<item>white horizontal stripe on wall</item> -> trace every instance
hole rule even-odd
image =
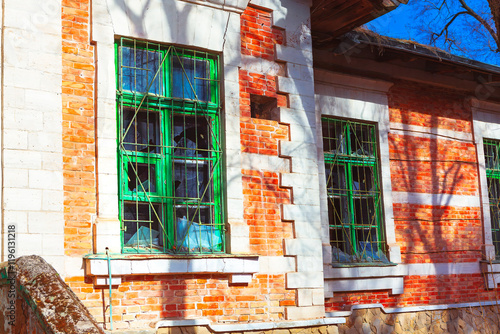
[[[393,203],[408,204],[426,205],[441,206],[464,207],[480,207],[480,197],[478,196],[467,195],[447,194],[433,194],[425,193],[403,192],[392,192]]]

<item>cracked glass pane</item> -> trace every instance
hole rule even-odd
[[[163,240],[160,228],[159,220],[162,216],[161,207],[159,204],[155,204],[142,202],[125,202],[123,208],[124,236],[124,245],[129,247],[152,248],[161,249],[163,246]]]
[[[142,163],[136,163],[129,162],[127,170],[128,182],[128,191],[149,192],[156,193],[156,166],[152,164]]]
[[[139,110],[136,115],[134,108],[123,108],[123,127],[122,131],[123,137],[123,145],[126,150],[148,153],[161,153],[160,127],[160,118],[158,112],[147,110]]]

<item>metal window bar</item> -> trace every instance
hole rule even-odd
[[[500,259],[500,159],[499,155],[500,151],[500,141],[496,140],[484,139],[484,151],[486,171],[489,202],[491,226],[492,240],[495,250],[495,256],[496,260]]]
[[[221,149],[218,118],[219,110],[217,93],[219,82],[217,71],[218,58],[205,52],[192,51],[172,46],[164,47],[158,44],[122,38],[117,46],[118,72],[117,89],[119,120],[120,198],[124,250],[147,251],[160,250],[175,253],[209,253],[225,251],[221,177]],[[148,69],[150,51],[159,52],[157,71],[152,75],[147,74],[148,82],[146,91],[127,90],[131,85],[124,84],[124,69],[133,69],[133,88],[138,86],[137,72]],[[125,237],[127,227],[138,232],[145,224],[149,224],[148,246],[136,237],[134,247],[128,247],[127,238],[131,239],[130,233]],[[180,65],[182,75],[180,80],[182,96],[173,96],[174,75],[173,62],[175,56]],[[184,147],[174,140],[175,118],[182,120]],[[151,125],[152,113],[156,113],[160,136],[160,143],[152,142]],[[145,141],[138,138],[140,118],[139,113],[146,113]],[[122,49],[133,48],[134,64],[124,64]],[[205,92],[205,101],[198,98],[197,81],[207,82]],[[192,79],[185,67],[183,59],[194,58]],[[135,219],[127,219],[125,210],[135,203]],[[176,193],[177,182],[184,182],[185,189],[184,197]],[[126,125],[124,110],[129,107],[133,108],[134,113]],[[201,77],[197,75],[198,60],[207,64]],[[183,180],[176,180],[176,164],[183,168]],[[145,62],[139,65],[135,63],[139,52],[145,53]],[[148,219],[140,219],[140,208],[144,211],[144,204],[148,207]],[[164,240],[164,244],[154,244],[156,232],[160,234],[159,240]],[[131,143],[125,142],[132,130],[134,138]],[[187,129],[194,131],[194,138],[189,137]],[[188,194],[188,184],[196,190]],[[188,174],[194,175],[194,180],[187,181]],[[159,87],[150,91],[156,81]],[[146,181],[140,170],[146,170]],[[201,148],[200,139],[207,143]],[[152,231],[155,223],[159,231]],[[206,124],[205,132],[199,128]],[[178,234],[181,227],[185,233]],[[181,218],[182,212],[187,215]],[[192,143],[187,145],[189,139]]]
[[[345,120],[329,118],[323,118],[322,123],[325,164],[330,231],[330,240],[334,261],[342,263],[363,262],[387,262],[382,223],[381,193],[379,181],[379,172],[378,145],[375,125]]]

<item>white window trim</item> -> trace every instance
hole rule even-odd
[[[317,120],[318,138],[322,138],[321,125],[321,116],[334,116],[376,123],[378,127],[380,158],[381,185],[384,213],[383,217],[385,237],[388,248],[388,258],[393,263],[401,263],[401,254],[400,247],[396,242],[393,208],[388,136],[390,128],[387,92],[392,87],[392,82],[362,78],[316,69],[314,74],[315,80],[316,120]],[[342,291],[391,289],[393,294],[402,293],[404,272],[396,270],[395,266],[382,267],[378,266],[362,266],[351,268],[333,268],[331,264],[332,258],[328,229],[329,229],[326,187],[322,141],[318,139],[318,157],[320,184],[321,215],[323,243],[325,286],[325,297],[333,296],[333,292]],[[339,281],[338,273],[342,271],[342,281]]]
[[[146,13],[140,18],[145,22],[156,22],[138,28],[137,22],[126,14],[126,10],[117,6],[111,6],[108,0],[95,0],[93,4],[93,38],[96,43],[96,53],[98,58],[97,77],[96,85],[98,89],[97,102],[97,166],[98,212],[95,220],[97,252],[104,253],[106,247],[113,253],[121,253],[120,222],[118,218],[118,189],[116,140],[116,90],[114,41],[116,36],[123,36],[145,40],[150,40],[164,44],[173,44],[209,50],[214,53],[222,52],[223,64],[221,64],[222,85],[221,90],[222,94],[221,99],[224,103],[223,115],[226,157],[225,162],[225,178],[227,190],[226,206],[228,211],[226,216],[228,230],[226,238],[227,254],[249,254],[249,227],[244,223],[241,164],[241,151],[239,137],[240,112],[239,101],[239,83],[238,68],[241,64],[241,54],[240,17],[236,10],[214,6],[209,7],[178,0],[167,0],[151,4]],[[183,12],[191,13],[188,17],[174,16],[166,23],[165,9],[176,11],[183,7]],[[196,26],[197,31],[202,31],[207,34],[189,33],[175,29],[182,21],[183,26]],[[137,1],[126,0],[122,6],[135,6]]]
[[[483,249],[484,259],[487,261],[495,261],[495,249],[492,242],[491,223],[489,200],[487,182],[485,161],[484,150],[484,146],[483,142],[485,138],[489,139],[500,140],[500,104],[481,101],[471,97],[471,106],[473,117],[473,130],[479,167],[480,197],[482,207],[483,221],[483,230],[484,240]],[[500,272],[500,267],[495,269],[488,266],[481,266],[489,272]]]

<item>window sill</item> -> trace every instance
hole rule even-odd
[[[333,263],[331,264],[333,268],[346,268],[365,267],[393,267],[398,265],[399,264],[390,262],[386,263],[370,263],[366,262],[368,263]]]
[[[399,294],[403,293],[404,289],[403,279],[406,274],[404,266],[393,263],[373,263],[337,264],[324,264],[325,284],[325,295],[327,298],[332,297],[335,292],[365,291],[382,290],[391,290],[391,294]]]
[[[176,256],[161,254],[110,254],[110,261],[112,280],[112,285],[116,285],[121,283],[121,277],[131,275],[152,275],[175,274],[204,273],[215,273],[230,274],[230,283],[250,283],[252,278],[252,274],[259,271],[259,258],[255,255],[230,255],[226,254],[208,255],[195,255]],[[100,254],[91,254],[84,256],[85,272],[87,276],[93,276],[95,285],[109,285],[108,261],[105,254]]]

